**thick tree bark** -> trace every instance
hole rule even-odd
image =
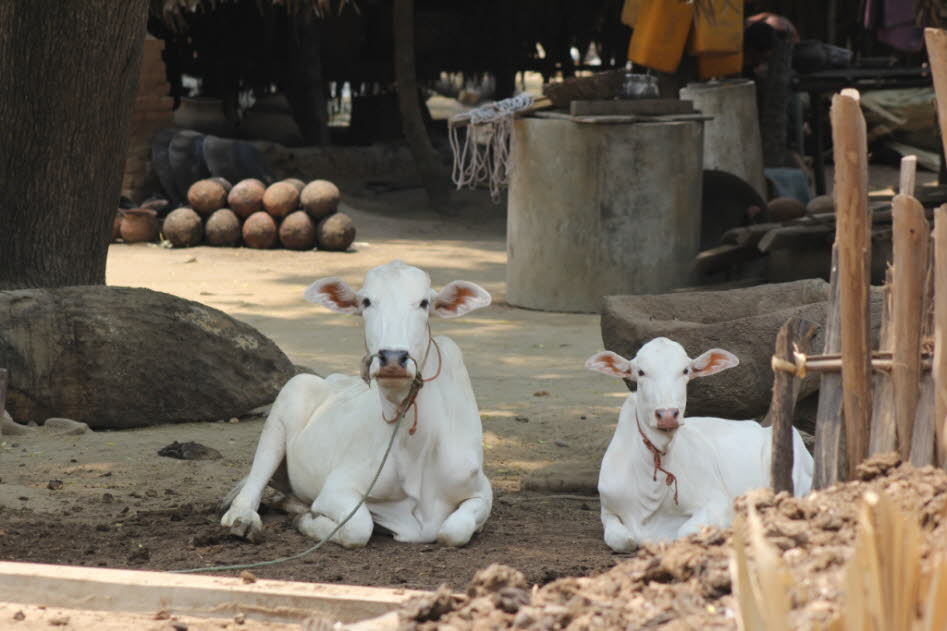
[[[328,110],[323,76],[321,54],[321,25],[312,15],[311,11],[301,11],[299,14],[290,18],[290,56],[291,74],[286,79],[286,94],[293,110],[295,120],[299,126],[307,145],[326,145],[330,144]]]
[[[394,0],[393,11],[393,27],[395,43],[394,59],[398,98],[403,130],[431,204],[439,212],[449,212],[449,175],[446,169],[441,163],[428,135],[422,116],[415,67],[414,26],[414,0]]]
[[[0,4],[0,77],[4,77],[0,98],[0,222],[0,290],[104,283],[106,258],[114,214],[118,204],[133,99],[137,90],[147,12],[147,0],[3,0]]]

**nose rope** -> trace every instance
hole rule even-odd
[[[418,406],[416,402],[417,395],[424,384],[433,381],[438,378],[441,372],[443,361],[440,347],[434,339],[428,323],[429,341],[421,365],[426,363],[432,344],[437,352],[438,364],[437,369],[432,377],[424,379],[421,372],[421,367],[409,353],[408,358],[414,363],[416,372],[408,394],[399,406],[396,415],[391,419],[386,418],[382,411],[382,419],[388,424],[394,423],[406,413],[409,408],[413,406],[414,410],[413,422],[408,431],[409,435],[414,435],[417,429],[418,419]],[[369,382],[368,372],[372,359],[378,354],[367,354],[362,360],[362,378]]]
[[[662,467],[662,457],[667,455],[667,452],[660,451],[648,438],[644,433],[640,424],[636,409],[635,414],[636,424],[640,435],[644,444],[652,455],[654,467],[653,480],[657,482],[657,472],[660,471],[666,475],[666,484],[669,486],[674,485],[674,498],[675,504],[679,504],[678,499],[678,486],[676,476]]]

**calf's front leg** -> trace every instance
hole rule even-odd
[[[604,529],[604,539],[607,545],[615,552],[629,552],[634,551],[637,547],[637,543],[632,534],[617,515],[603,507],[602,510],[602,518]]]
[[[478,490],[476,494],[460,503],[456,509],[445,520],[441,525],[437,534],[437,541],[444,545],[455,547],[466,545],[474,534],[482,529],[490,513],[492,506],[492,488],[489,482],[481,472],[479,476]]]
[[[704,526],[711,526],[719,528],[726,528],[730,526],[732,519],[732,511],[728,510],[729,504],[729,499],[722,498],[717,500],[710,499],[706,505],[693,514],[678,530],[677,537],[682,538],[699,532]]]
[[[340,523],[346,519],[362,498],[362,494],[356,491],[331,486],[327,484],[311,506],[310,511],[299,516],[296,521],[296,526],[302,534],[320,541],[327,539]],[[373,521],[367,506],[363,503],[347,522],[332,536],[331,541],[347,548],[363,547],[369,542],[373,529]]]

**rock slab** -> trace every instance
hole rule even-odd
[[[167,294],[139,288],[90,286],[0,292],[0,363],[11,371],[7,407],[18,423],[41,422],[50,417],[63,417],[85,423],[92,429],[122,429],[174,422],[215,420],[237,416],[272,401],[284,383],[296,373],[292,364],[273,342],[253,328],[211,307]]]

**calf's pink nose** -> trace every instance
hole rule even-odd
[[[679,424],[680,409],[676,408],[658,408],[654,413],[657,420],[658,429],[675,429]]]

